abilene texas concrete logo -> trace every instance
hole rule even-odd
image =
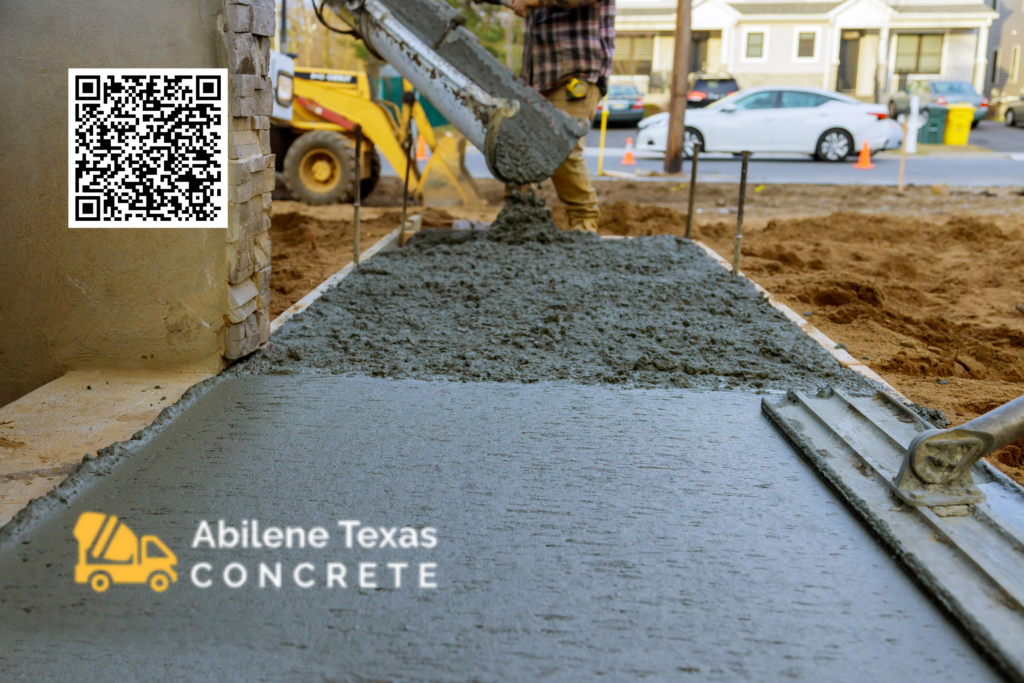
[[[78,543],[78,562],[75,568],[75,582],[81,584],[88,584],[97,592],[103,593],[112,584],[147,584],[154,592],[163,593],[178,577],[173,568],[177,563],[177,556],[155,535],[145,535],[140,538],[124,523],[119,521],[115,516],[97,512],[84,512],[78,518],[73,533]]]
[[[258,520],[243,519],[237,528],[220,519],[214,524],[202,519],[198,524],[190,549],[213,554],[192,562],[191,568],[182,570],[188,584],[204,590],[218,582],[229,589],[239,589],[247,585],[263,589],[282,589],[287,574],[296,588],[309,589],[314,587],[369,590],[414,587],[424,591],[437,589],[437,561],[413,562],[411,557],[358,557],[363,553],[384,552],[389,549],[417,554],[428,553],[438,545],[437,529],[430,526],[376,526],[349,519],[337,520],[339,531],[333,548],[328,549],[332,534],[324,527],[262,525]],[[78,547],[78,561],[75,568],[75,583],[89,585],[95,592],[104,593],[113,584],[146,584],[155,592],[162,593],[178,580],[178,557],[155,535],[138,535],[116,516],[92,511],[80,514],[73,531]],[[302,553],[307,550],[345,553],[348,557],[326,557],[315,563]],[[215,561],[221,550],[229,550],[233,555],[225,565]],[[236,555],[238,551],[257,553],[248,557]]]

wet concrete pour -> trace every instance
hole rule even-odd
[[[268,372],[356,373],[401,378],[479,380],[529,382],[558,379],[642,387],[785,389],[829,384],[855,391],[875,390],[862,376],[839,367],[833,358],[766,302],[748,281],[734,278],[694,245],[669,235],[607,242],[593,235],[565,233],[535,225],[527,231],[487,235],[473,232],[425,231],[404,249],[376,256],[274,337],[275,346],[265,357]]]
[[[995,675],[967,641],[761,417],[756,395],[741,392],[635,391],[575,384],[452,383],[309,376],[254,376],[223,380],[128,459],[0,553],[0,677],[4,680],[540,680],[669,680],[995,680]],[[76,551],[70,528],[86,509],[118,514],[140,534],[158,534],[178,555],[181,580],[160,596],[143,586],[114,586],[104,595],[72,582]],[[272,525],[325,526],[333,537],[325,550],[190,549],[199,521],[222,518],[237,527],[245,519]],[[392,561],[437,562],[437,590],[326,588],[321,570],[326,562]],[[358,519],[371,526],[436,526],[437,548],[346,550],[337,519]],[[256,563],[313,563],[317,585],[304,591],[287,580],[281,590],[255,586]],[[221,568],[233,560],[246,564],[254,575],[243,588],[192,586],[187,573],[199,561]]]

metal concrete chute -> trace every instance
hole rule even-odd
[[[372,52],[390,64],[437,108],[470,142],[484,153],[490,171],[499,180],[518,185],[545,180],[563,163],[587,129],[588,122],[575,119],[560,111],[501,65],[462,25],[462,16],[447,4],[423,0],[326,0],[328,6],[351,26]]]

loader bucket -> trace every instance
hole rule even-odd
[[[430,158],[421,176],[419,187],[422,194],[423,206],[440,207],[482,205],[487,202],[482,198],[474,181],[465,167],[465,157],[466,141],[464,137],[448,134],[439,138]]]

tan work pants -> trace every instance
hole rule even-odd
[[[596,230],[598,226],[599,208],[597,197],[592,185],[584,156],[586,134],[579,139],[576,147],[562,165],[556,170],[551,179],[561,201],[566,205],[570,226],[577,229]],[[574,117],[585,119],[589,123],[593,121],[601,96],[599,88],[591,83],[585,98],[570,101],[566,87],[560,87],[542,94],[559,109]]]

